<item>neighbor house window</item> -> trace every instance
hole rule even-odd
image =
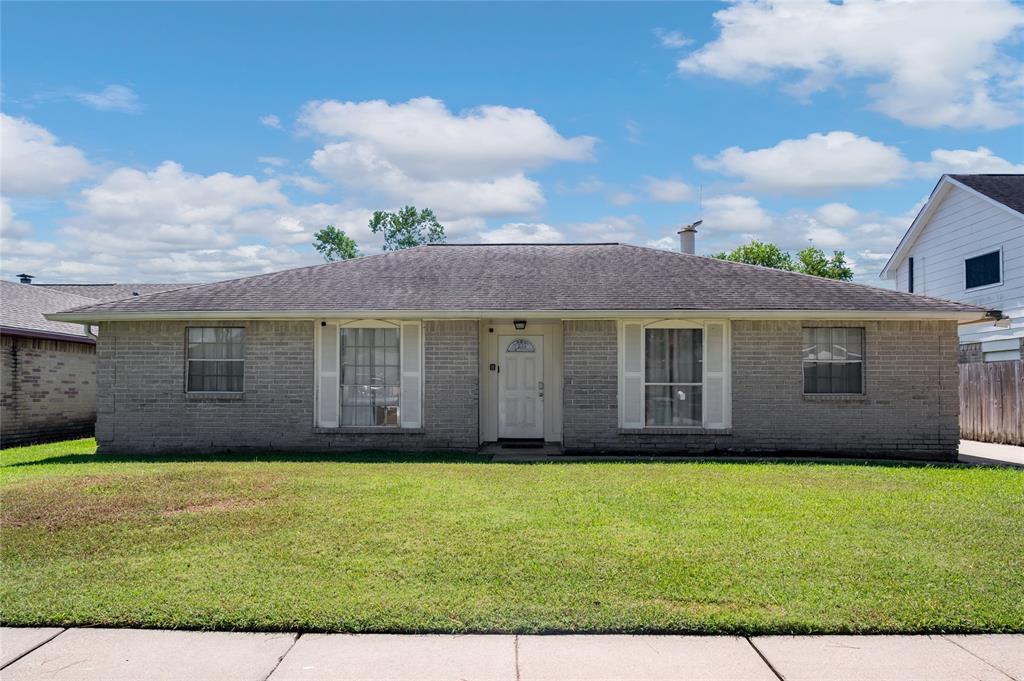
[[[703,422],[702,404],[703,380],[703,331],[699,329],[645,329],[644,405],[646,426],[679,427],[700,427]]]
[[[965,259],[965,288],[969,289],[1001,283],[1001,255],[999,251],[989,253]]]
[[[908,292],[914,293],[915,265],[914,258],[910,257],[908,260]]]
[[[804,394],[859,394],[863,392],[863,370],[864,330],[860,328],[836,327],[803,328],[803,372]]]
[[[187,392],[243,392],[244,358],[244,329],[229,327],[189,327],[187,331]]]
[[[341,387],[340,426],[399,426],[400,374],[400,336],[398,328],[341,328],[340,333]]]

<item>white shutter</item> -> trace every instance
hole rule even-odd
[[[622,366],[620,395],[622,400],[620,408],[622,427],[627,428],[643,428],[643,326],[639,323],[623,322],[622,327]]]
[[[729,328],[729,322],[708,322],[705,326],[704,344],[705,348],[704,423],[705,428],[728,428],[731,418],[731,398]]]
[[[401,383],[400,428],[418,428],[422,426],[422,345],[421,326],[420,322],[401,322]]]
[[[340,382],[338,365],[340,348],[339,331],[336,323],[326,322],[321,322],[318,328],[319,336],[319,357],[318,396],[319,402],[318,423],[319,427],[339,427],[339,396]]]

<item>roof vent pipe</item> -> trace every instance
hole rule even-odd
[[[23,273],[16,275],[19,279],[20,283],[25,284],[31,284],[34,276],[28,274]]]
[[[697,221],[684,227],[678,231],[680,239],[680,249],[682,253],[691,254],[695,254],[695,239],[697,232],[696,227],[702,224],[702,219]]]

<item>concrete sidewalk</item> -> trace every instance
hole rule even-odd
[[[154,630],[1,628],[0,633],[0,678],[6,681],[50,679],[85,681],[189,680],[194,681],[375,680],[410,681],[471,679],[481,681],[674,679],[681,680],[807,681],[1008,680],[1024,681],[1024,635],[930,636],[805,636],[731,637],[596,635],[525,636],[505,635],[375,635],[197,632]]]
[[[967,440],[961,440],[959,448],[959,461],[963,463],[975,463],[1024,467],[1024,447]]]

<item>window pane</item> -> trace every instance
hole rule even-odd
[[[219,392],[241,392],[243,388],[244,360],[244,329],[235,327],[192,327],[187,330],[187,358],[188,362],[186,388],[190,392],[214,391]]]
[[[675,386],[645,386],[645,410],[646,426],[698,427],[702,425],[702,386],[685,386],[677,385]]]
[[[996,251],[987,254],[971,258],[965,259],[965,270],[966,278],[965,287],[969,289],[976,287],[999,283],[1000,279],[1000,253]]]
[[[645,333],[646,352],[645,361],[645,374],[647,383],[702,383],[702,364],[703,358],[702,331],[698,329],[648,329]]]
[[[398,426],[400,374],[399,357],[399,329],[375,328],[357,329],[340,329],[342,363],[340,379],[342,389],[341,400],[341,426]]]
[[[804,362],[804,392],[810,394],[859,394],[863,392],[863,362]]]

